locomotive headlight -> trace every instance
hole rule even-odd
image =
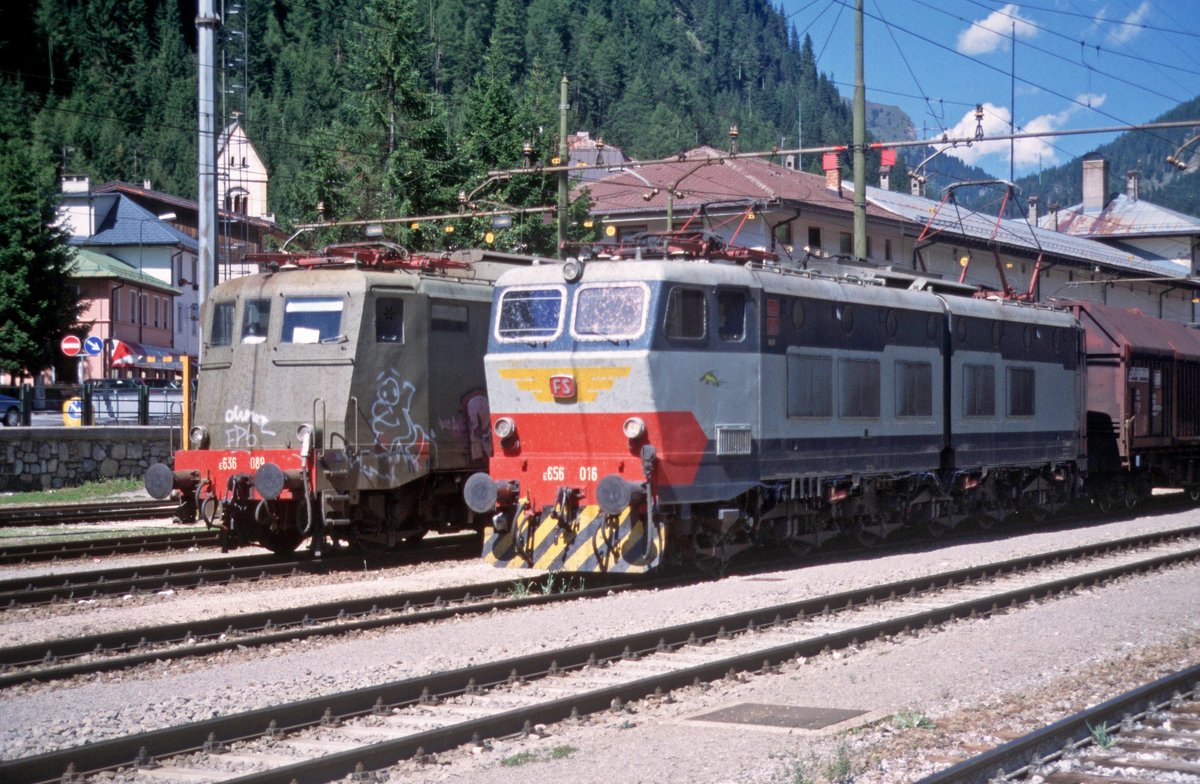
[[[206,449],[209,445],[209,433],[208,428],[198,425],[191,428],[189,432],[190,445],[192,449]]]
[[[494,422],[493,429],[497,437],[503,442],[509,442],[516,436],[516,425],[513,419],[509,417],[500,417]]]
[[[644,421],[639,417],[630,417],[623,423],[623,431],[625,435],[630,441],[634,441],[643,437],[646,433],[646,426]]]
[[[570,259],[564,262],[561,270],[564,280],[568,283],[574,283],[578,281],[582,278],[584,270],[584,264],[582,260],[578,259]]]
[[[307,460],[312,446],[313,429],[308,423],[303,423],[297,427],[296,436],[300,444],[300,452],[302,460]]]

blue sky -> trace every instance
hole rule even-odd
[[[865,76],[868,100],[902,107],[913,119],[918,137],[975,136],[975,104],[984,104],[984,135],[1006,133],[1013,115],[1019,131],[1097,128],[1148,122],[1178,104],[1200,95],[1200,0],[1032,0],[1026,4],[985,0],[864,0]],[[854,94],[854,0],[773,0],[801,34],[811,36],[820,71],[833,77],[845,97]],[[1114,138],[1109,134],[1017,141],[1014,166],[1018,176],[1063,163]],[[949,152],[998,176],[1008,177],[1010,162],[1009,141],[956,148]],[[1011,74],[1015,28],[1015,103]],[[1163,140],[1163,157],[1174,150]]]

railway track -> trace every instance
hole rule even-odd
[[[137,501],[112,501],[81,504],[43,505],[12,507],[0,507],[0,527],[12,527],[135,520],[150,519],[169,516],[177,510],[178,504],[170,501],[141,500]]]
[[[349,568],[362,569],[365,562],[376,566],[464,557],[477,555],[478,537],[475,533],[427,539],[400,551],[379,556],[364,556],[358,553],[315,560],[306,558],[283,561],[273,554],[265,553],[231,559],[206,559],[158,565],[119,568],[64,574],[17,578],[0,581],[0,610],[147,592],[173,591],[298,574],[302,572],[317,573]]]
[[[92,539],[81,539],[19,545],[0,545],[0,565],[14,565],[74,560],[93,557],[106,557],[116,555],[169,552],[197,547],[210,547],[220,544],[216,530],[202,529],[162,534],[140,534]]]
[[[152,662],[208,655],[228,650],[444,619],[458,615],[476,614],[601,595],[624,590],[658,590],[695,582],[696,577],[676,576],[651,580],[593,579],[586,584],[557,583],[552,575],[526,580],[510,580],[348,600],[149,627],[0,648],[0,689],[34,681],[42,682],[117,670]],[[1162,534],[1151,537],[1133,537],[1109,543],[1112,552],[1140,547],[1162,539]],[[1171,533],[1177,537],[1200,536],[1199,526]],[[1056,554],[1066,559],[1096,548],[1081,548]],[[1027,568],[1030,559],[1011,562],[1012,568]]]
[[[88,780],[82,776],[121,767],[156,766],[155,777],[166,780],[260,782],[328,782],[350,774],[369,781],[371,772],[489,738],[535,732],[538,725],[625,707],[632,700],[658,699],[674,689],[745,673],[772,673],[785,662],[883,637],[908,634],[964,618],[983,617],[1029,603],[1046,601],[1114,579],[1200,561],[1200,544],[1193,529],[1188,538],[1160,537],[1127,542],[1123,551],[1091,546],[987,565],[627,635],[237,714],[0,763],[0,780],[36,782]]]
[[[553,577],[540,577],[370,597],[144,628],[0,648],[0,689],[31,682],[45,682],[175,659],[206,656],[226,651],[324,636],[443,620],[450,618],[602,596],[624,591],[661,589],[682,582],[678,579],[643,581],[602,581],[594,587],[556,587]]]
[[[1046,784],[1154,784],[1162,782],[1196,781],[1200,776],[1200,664],[1131,691],[965,761],[922,780],[919,784],[983,784],[987,782],[1037,781]]]

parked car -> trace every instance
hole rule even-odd
[[[0,394],[0,420],[2,420],[4,426],[17,426],[21,424],[21,403],[19,399],[5,394]]]

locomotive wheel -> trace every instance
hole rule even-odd
[[[868,548],[872,548],[878,545],[880,541],[879,535],[859,525],[855,527],[854,532],[855,537],[861,546]]]
[[[265,530],[260,544],[280,556],[286,556],[292,554],[299,546],[304,537],[296,530],[279,531]]]
[[[385,542],[359,536],[354,538],[353,543],[356,549],[365,554],[372,555],[380,555],[388,552],[389,548]]]
[[[815,549],[812,542],[803,540],[793,539],[789,539],[785,541],[789,552],[793,557],[800,558],[808,557]]]

